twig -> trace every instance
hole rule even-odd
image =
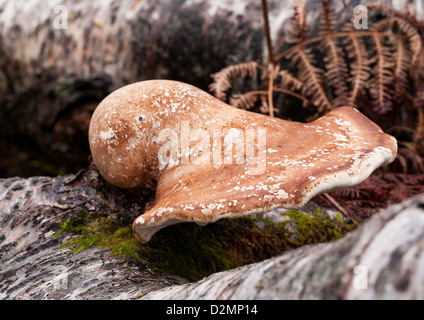
[[[329,202],[333,205],[343,214],[347,217],[351,219],[355,225],[359,225],[357,221],[350,216],[346,209],[341,206],[333,197],[326,193],[324,193],[323,196],[325,196]]]

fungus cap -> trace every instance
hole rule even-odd
[[[299,208],[318,194],[357,184],[364,180],[376,169],[393,161],[397,151],[397,143],[394,138],[382,132],[380,128],[355,109],[350,107],[341,107],[310,123],[292,122],[234,108],[193,86],[175,81],[152,80],[135,83],[119,89],[104,99],[94,112],[89,131],[89,141],[94,162],[102,176],[110,183],[122,188],[156,187],[155,199],[148,210],[133,221],[133,230],[139,240],[146,241],[159,230],[169,225],[182,222],[195,222],[202,225],[224,218],[239,217],[279,207],[288,208]]]

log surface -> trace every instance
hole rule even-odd
[[[305,247],[286,253],[268,260],[236,269],[214,274],[198,282],[169,287],[146,295],[141,299],[311,299],[424,299],[424,195],[420,195],[401,204],[394,205],[386,211],[372,217],[359,228],[336,242]]]
[[[53,178],[35,177],[27,179],[13,178],[0,180],[0,299],[134,299],[138,298],[149,299],[424,299],[424,195],[420,195],[373,216],[360,227],[336,242],[300,248],[258,263],[214,274],[197,282],[188,283],[185,279],[152,271],[146,265],[137,263],[131,259],[112,255],[109,249],[93,247],[77,253],[70,254],[71,247],[60,246],[70,235],[56,235],[62,222],[80,215],[82,211],[101,213],[107,218],[133,220],[143,209],[143,205],[133,201],[98,177],[97,171],[89,169],[79,174]]]
[[[116,188],[110,188],[97,178],[96,171],[86,172],[80,174],[54,178],[44,177],[0,179],[0,299],[123,299],[134,298],[161,287],[187,282],[179,277],[153,272],[146,266],[129,259],[112,255],[109,248],[92,247],[74,254],[70,252],[72,248],[60,246],[70,235],[55,236],[60,228],[60,223],[81,215],[82,211],[102,213],[106,217],[116,219],[130,219],[138,215],[142,207],[136,203],[129,202]]]

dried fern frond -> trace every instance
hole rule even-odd
[[[347,66],[345,61],[343,49],[337,44],[336,40],[330,37],[326,37],[320,44],[318,47],[324,54],[323,60],[325,63],[325,76],[328,83],[333,89],[335,97],[333,105],[337,107],[338,106],[346,105],[348,100],[348,90],[347,85],[348,73]]]
[[[372,3],[368,5],[368,8],[378,10],[383,12],[389,17],[378,24],[386,24],[388,30],[388,25],[396,23],[399,28],[404,32],[409,39],[410,47],[413,54],[411,62],[411,71],[413,71],[423,47],[423,41],[418,31],[421,26],[421,24],[417,21],[415,17],[411,15],[407,9],[400,10],[394,9],[394,8],[383,3]]]
[[[424,51],[422,51],[419,55],[417,59],[417,62],[415,68],[415,72],[411,73],[411,76],[413,76],[414,80],[417,80],[417,86],[419,81],[421,84],[420,89],[423,90],[424,90],[424,66]]]
[[[347,55],[347,60],[349,68],[349,75],[348,79],[349,85],[347,104],[348,105],[355,107],[359,97],[363,96],[366,94],[368,87],[368,83],[371,73],[371,63],[368,55],[368,51],[364,43],[364,41],[355,27],[355,22],[360,13],[357,13],[352,16],[351,20],[346,23],[341,29],[347,35],[343,41]]]
[[[410,63],[411,67],[411,71],[414,72],[418,59],[423,48],[423,41],[421,37],[416,28],[411,25],[407,20],[398,17],[394,17],[393,20],[406,35],[409,40],[409,45],[412,52],[413,53],[412,58]]]
[[[394,77],[393,71],[395,66],[395,62],[393,57],[393,53],[390,47],[385,40],[385,37],[378,33],[374,33],[372,37],[375,44],[374,57],[370,61],[374,63],[375,61],[375,65],[372,71],[372,75],[370,89],[369,91],[372,99],[373,109],[376,112],[382,114],[386,113],[392,110],[393,104],[393,98],[392,100]]]
[[[393,28],[396,26],[404,33],[409,41],[409,47],[405,40],[399,37],[392,37],[392,41],[397,41],[397,46],[391,46],[397,50],[395,50],[393,59],[394,63],[393,77],[394,75],[393,90],[394,93],[391,99],[397,103],[401,102],[405,97],[406,88],[410,83],[408,72],[417,72],[418,68],[414,68],[422,48],[422,39],[416,28],[410,24],[406,14],[401,11],[387,8],[386,5],[379,4],[372,7],[384,8],[389,17],[384,19],[370,27],[370,31],[381,33],[386,31],[393,32]],[[387,60],[387,57],[382,57],[383,60]],[[388,86],[386,86],[387,91],[390,93]],[[386,82],[391,81],[388,77]],[[383,42],[379,42],[384,46],[385,46]],[[378,43],[376,47],[378,50]],[[381,95],[379,97],[381,101]],[[382,102],[380,101],[380,107]]]
[[[247,110],[252,108],[258,100],[258,98],[262,95],[267,95],[267,91],[253,91],[243,94],[239,94],[231,96],[230,101],[230,105],[234,106],[234,107]]]
[[[417,98],[418,103],[424,104],[424,91],[422,91],[418,93]]]
[[[351,61],[349,65],[350,67],[350,77],[347,79],[350,83],[350,90],[348,96],[348,105],[352,106],[356,106],[356,102],[358,98],[362,95],[364,95],[368,86],[368,81],[370,77],[371,72],[370,61],[368,57],[368,53],[362,39],[358,37],[352,35],[347,37],[344,41],[348,57]]]
[[[266,71],[266,69],[255,61],[252,61],[244,63],[229,66],[212,75],[214,82],[208,87],[214,94],[218,99],[224,100],[226,97],[226,91],[232,87],[232,82],[237,79],[241,78],[250,77],[256,77],[258,68]]]
[[[316,62],[310,49],[297,46],[293,52],[289,56],[297,67],[299,78],[303,83],[302,94],[310,100],[313,105],[317,107],[318,112],[322,113],[331,110],[332,106],[325,93],[323,86],[323,70],[315,66]]]
[[[281,77],[281,81],[275,85],[280,88],[292,90],[301,90],[303,86],[303,82],[298,79],[299,78],[294,77],[291,73],[286,70],[280,70],[276,75]]]
[[[214,81],[210,88],[219,99],[226,99],[234,81],[239,78],[256,77],[260,71],[262,80],[267,79],[267,83],[263,80],[260,91],[247,92],[231,97],[231,104],[246,109],[259,104],[258,98],[264,101],[262,111],[269,107],[270,116],[273,109],[273,99],[278,92],[289,94],[315,106],[316,116],[330,110],[335,106],[346,105],[357,106],[358,101],[370,100],[373,107],[373,112],[376,116],[390,112],[394,105],[400,104],[408,94],[408,89],[413,82],[415,89],[412,94],[419,95],[419,91],[424,91],[424,44],[419,28],[420,24],[406,10],[396,10],[386,4],[367,4],[367,8],[381,11],[388,17],[371,24],[369,30],[356,30],[353,23],[359,14],[352,17],[350,24],[340,29],[331,0],[321,0],[322,5],[318,35],[312,38],[307,38],[306,7],[304,0],[295,0],[294,13],[290,21],[293,29],[287,32],[291,38],[287,43],[291,45],[284,51],[274,57],[273,61],[268,68],[253,62],[244,63],[228,67],[213,75]],[[287,63],[294,67],[287,70],[279,70]],[[369,105],[365,104],[357,107],[364,109]]]
[[[321,3],[321,15],[320,20],[319,31],[318,33],[320,36],[333,33],[337,30],[338,24],[336,16],[335,11],[331,4],[331,0],[322,0]]]
[[[410,82],[409,79],[409,70],[411,62],[411,53],[408,48],[406,40],[402,39],[398,39],[397,42],[395,54],[395,61],[394,78],[395,76],[394,85],[394,101],[398,103],[402,102],[404,100],[406,92]]]
[[[287,43],[292,44],[300,42],[307,36],[306,12],[306,3],[302,0],[295,0],[293,7],[294,13],[292,17],[290,18],[290,22],[292,26],[292,30],[289,30],[287,33],[293,37],[289,39],[288,38]]]
[[[416,16],[411,15],[407,9],[396,9],[393,7],[384,3],[380,2],[381,3],[368,3],[367,6],[368,9],[381,11],[385,13],[388,17],[396,17],[408,22],[408,23],[416,29],[418,29],[423,25],[414,17]]]
[[[384,32],[388,30],[391,30],[392,27],[394,22],[392,17],[388,18],[386,18],[376,23],[369,27],[369,31],[374,32]]]

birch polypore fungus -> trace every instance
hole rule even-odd
[[[148,241],[155,232],[171,224],[191,221],[202,225],[227,217],[238,217],[278,207],[297,208],[302,206],[317,194],[357,184],[364,180],[377,168],[393,161],[397,150],[396,139],[382,132],[380,128],[355,109],[348,107],[341,107],[310,123],[291,122],[234,108],[193,86],[175,81],[151,80],[132,84],[119,89],[111,94],[100,103],[92,117],[89,133],[89,140],[93,159],[101,175],[110,183],[122,188],[156,188],[155,198],[147,210],[134,221],[133,229],[138,239]]]

